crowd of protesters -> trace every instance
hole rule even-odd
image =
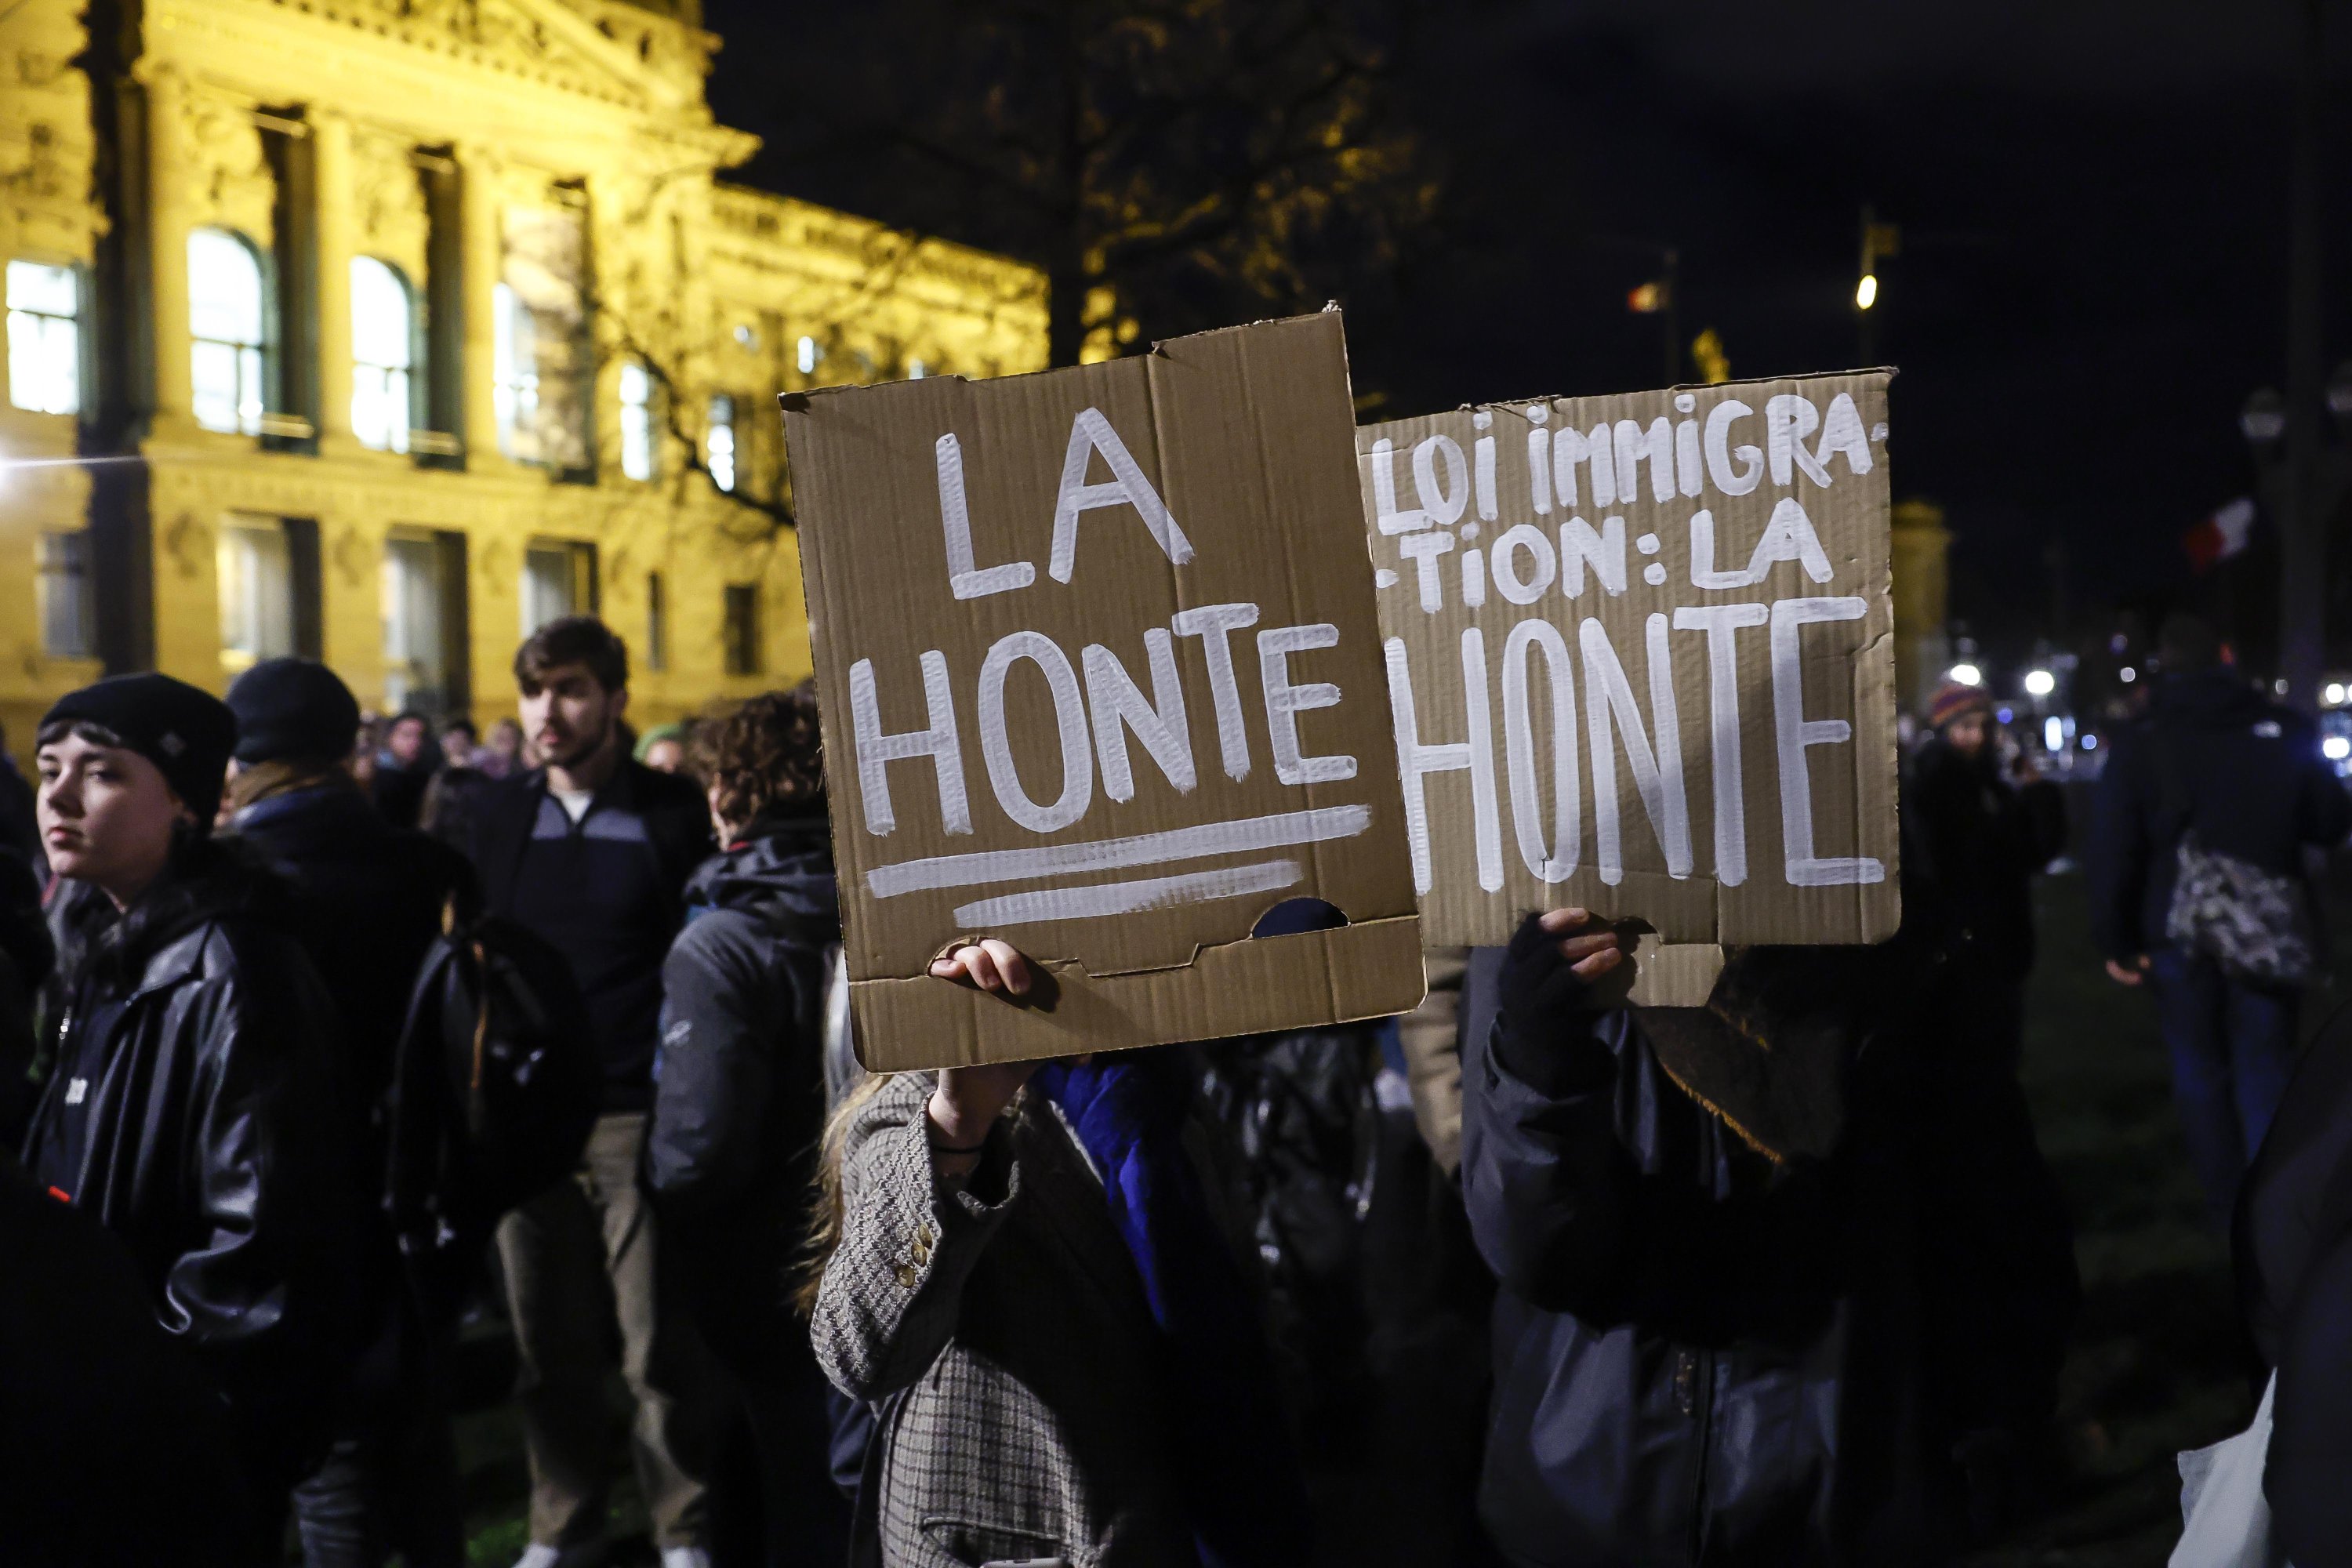
[[[514,658],[519,722],[370,716],[323,665],[265,661],[216,697],[153,673],[108,679],[58,700],[35,735],[36,788],[0,759],[0,1560],[30,1564],[261,1564],[427,1568],[466,1563],[451,1367],[461,1310],[487,1299],[511,1327],[530,1500],[522,1568],[604,1563],[620,1424],[663,1568],[796,1563],[1231,1566],[1374,1560],[1521,1565],[1936,1563],[1994,1537],[2045,1500],[2059,1370],[2078,1300],[2071,1228],[2019,1087],[2036,877],[2067,847],[2065,800],[2006,740],[1980,689],[1937,690],[1903,773],[1903,929],[1878,947],[1733,949],[1706,1006],[1628,1008],[1607,987],[1630,940],[1600,911],[1531,912],[1507,947],[1430,952],[1430,1000],[1399,1023],[869,1078],[851,1048],[816,702],[806,686],[635,734],[625,645],[592,617],[544,626]],[[2168,626],[2151,712],[2117,738],[2087,825],[2095,931],[2116,982],[2153,989],[2198,1174],[2240,1244],[2252,1342],[2278,1380],[2262,1409],[2279,1540],[2304,1568],[2347,1560],[2326,1447],[2342,1436],[2352,1247],[2352,1041],[2333,1029],[2299,1059],[2295,1004],[2320,941],[2301,894],[2305,857],[2352,832],[2352,809],[2304,721],[2257,698],[2199,623]],[[1001,936],[943,931],[934,980],[1020,997],[1038,973]],[[464,1155],[417,1163],[418,1110],[454,1072]],[[2263,1509],[2214,1483],[2190,1533],[2271,1528]]]

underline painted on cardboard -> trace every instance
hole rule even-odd
[[[1077,875],[1337,840],[1360,836],[1370,826],[1374,816],[1367,805],[1343,805],[1192,826],[1117,839],[933,858],[874,868],[866,873],[867,887],[877,898],[889,898],[918,890],[959,888],[1056,876]]]
[[[844,895],[845,946],[861,1060],[895,1069],[1204,1038],[1401,1012],[1421,995],[1418,967],[1394,961],[1402,927],[1417,929],[1376,607],[1364,560],[1352,410],[1339,319],[1328,313],[1176,340],[1120,361],[983,383],[951,378],[796,394],[783,399]],[[984,932],[1013,942],[1057,984],[1016,1008],[998,998],[980,1006],[927,971],[943,942]],[[1309,937],[1255,938],[1257,921],[1282,897],[1311,898],[1340,910],[1348,923]],[[1108,882],[1096,874],[1186,861],[1203,863]]]
[[[1500,404],[1367,427],[1358,433],[1365,519],[1381,609],[1410,853],[1429,941],[1502,942],[1527,908],[1579,905],[1649,923],[1669,942],[1870,942],[1890,934],[1898,918],[1885,373],[1867,372],[1580,399]]]
[[[959,907],[955,912],[958,924],[976,930],[1019,921],[1050,921],[1108,917],[1284,889],[1299,884],[1306,873],[1297,860],[1280,860],[1179,875],[1075,888],[1031,890],[987,899]]]

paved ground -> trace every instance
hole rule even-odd
[[[2208,1226],[2170,1103],[2168,1079],[2147,1001],[2106,981],[2088,944],[2080,876],[2047,878],[2037,891],[2042,954],[2032,991],[2024,1076],[2042,1142],[2074,1207],[2085,1306],[2065,1374],[2062,1424],[2065,1468],[2048,1517],[2012,1543],[1976,1558],[1974,1568],[2137,1568],[2162,1563],[2178,1532],[2177,1449],[2206,1444],[2241,1426],[2251,1413],[2221,1240]],[[480,1568],[505,1568],[523,1546],[523,1474],[511,1413],[493,1408],[463,1423],[473,1559]],[[633,1484],[616,1489],[614,1529],[625,1544],[622,1563],[652,1561]],[[2315,1024],[2352,991],[2352,965],[2339,957],[2330,985],[2315,998],[2306,1021]],[[2340,875],[2331,900],[2337,931],[2352,929],[2352,890]],[[626,1466],[616,1446],[615,1473]]]

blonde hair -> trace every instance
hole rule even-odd
[[[848,1131],[858,1115],[896,1074],[864,1074],[851,1085],[829,1114],[820,1142],[808,1234],[803,1242],[792,1301],[804,1319],[812,1315],[828,1263],[841,1242],[844,1220],[843,1164]]]

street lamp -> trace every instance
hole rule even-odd
[[[1952,666],[1948,672],[1948,679],[1956,683],[1968,686],[1981,686],[1983,682],[1982,673],[1979,667],[1972,663],[1963,662]]]
[[[1856,309],[1867,312],[1874,304],[1878,290],[1878,281],[1874,273],[1865,273],[1859,280],[1855,296]]]
[[[2037,668],[2029,671],[2023,678],[2022,686],[2027,694],[2038,699],[2049,698],[2055,690],[2055,676],[2047,669]]]

